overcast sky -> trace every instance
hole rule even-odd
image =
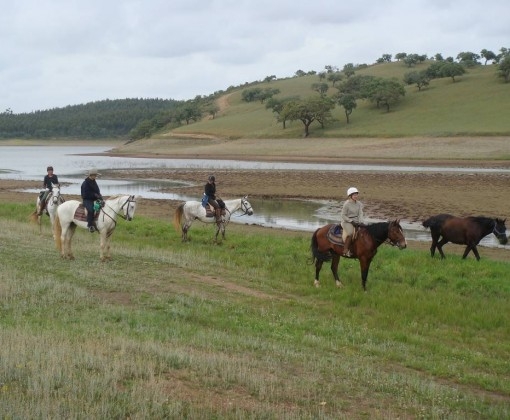
[[[273,75],[280,78],[293,76],[297,70],[322,71],[327,64],[342,68],[345,63],[371,64],[384,54],[411,53],[456,57],[462,51],[480,52],[484,47],[498,54],[501,47],[510,48],[510,0],[358,0],[354,1],[328,0],[303,1],[292,0],[1,0],[0,12],[0,113],[9,108],[16,114],[108,99],[140,98],[189,99]]]

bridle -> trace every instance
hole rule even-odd
[[[243,198],[241,198],[241,210],[243,213],[238,216],[240,217],[249,214],[250,210],[253,212],[251,205],[249,207],[247,200],[246,200]]]
[[[498,231],[497,227],[498,225],[496,220],[494,220],[494,223],[493,232],[498,238],[501,237],[505,236],[506,238],[506,234],[505,231]]]
[[[132,203],[136,203],[136,200],[134,195],[132,195],[128,197],[128,198],[122,205],[119,210],[122,210],[127,204],[127,210],[125,215],[120,212],[120,211],[118,212],[105,202],[105,206],[107,206],[111,210],[118,216],[125,220],[130,220],[133,218],[129,216],[130,204]],[[112,230],[112,232],[115,227],[117,222],[115,218],[111,216],[102,209],[101,208],[103,215],[103,219],[105,214],[107,216],[114,222],[114,227]]]

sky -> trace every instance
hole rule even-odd
[[[321,72],[327,66],[342,68],[346,64],[372,64],[384,54],[413,53],[430,56],[440,53],[446,58],[467,51],[478,53],[484,48],[498,54],[501,47],[510,48],[510,2],[506,0],[358,0],[354,1],[330,0],[301,1],[292,0],[0,0],[0,112],[10,109],[17,114],[109,99],[144,98],[187,100],[274,75],[278,78],[292,77],[298,70]]]

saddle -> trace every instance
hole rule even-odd
[[[215,209],[212,205],[208,204],[207,205],[205,208],[206,212],[206,216],[207,218],[211,217],[215,217]],[[224,216],[226,215],[226,210],[223,206],[223,208],[221,208],[221,215]]]
[[[334,244],[343,246],[344,244],[343,233],[343,229],[341,225],[339,224],[333,224],[327,233],[326,236],[329,241]],[[359,226],[355,226],[355,230],[353,236],[352,234],[352,238],[353,242],[357,237],[359,232]]]
[[[74,219],[85,222],[87,222],[87,211],[85,207],[84,207],[82,203],[80,203],[76,210],[74,214]],[[95,212],[94,219],[96,222],[99,216],[99,212]]]

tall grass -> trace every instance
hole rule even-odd
[[[450,78],[436,79],[431,82],[429,87],[420,91],[414,86],[406,86],[406,95],[399,103],[392,106],[389,113],[384,109],[377,109],[374,104],[364,101],[358,101],[358,105],[350,117],[351,122],[347,125],[343,108],[337,106],[332,113],[335,121],[328,123],[323,130],[318,123],[312,123],[310,137],[398,137],[421,136],[477,136],[510,135],[510,121],[507,117],[507,111],[510,107],[510,83],[503,83],[497,76],[497,66],[479,66],[468,70],[466,74],[457,78],[455,83]],[[303,135],[303,125],[300,121],[288,122],[285,130],[275,121],[275,116],[260,103],[245,103],[240,99],[244,87],[228,95],[229,107],[215,119],[208,119],[173,130],[173,134],[206,133],[225,138],[297,138]],[[269,86],[280,90],[279,98],[294,96],[306,97],[315,94],[310,86],[319,81],[318,76],[313,75],[279,80],[269,83],[261,83],[260,87],[264,88]],[[410,69],[402,63],[387,63],[371,66],[356,73],[401,80],[406,72],[425,69],[430,63],[424,63]],[[331,86],[327,94],[334,94],[337,90]]]
[[[74,237],[75,262],[60,260],[48,229],[42,235],[22,217],[32,211],[31,205],[0,205],[0,412],[2,418],[324,418],[508,418],[510,414],[510,349],[508,263],[488,260],[431,259],[427,252],[410,249],[400,251],[383,245],[374,259],[369,276],[367,293],[362,292],[358,262],[341,261],[341,274],[345,287],[337,290],[328,268],[323,269],[320,288],[313,288],[314,269],[309,263],[310,233],[280,231],[250,226],[228,225],[226,241],[214,245],[212,226],[194,225],[190,232],[191,242],[183,244],[169,223],[141,217],[119,223],[112,240],[113,262],[99,263],[98,236],[79,230]]]

